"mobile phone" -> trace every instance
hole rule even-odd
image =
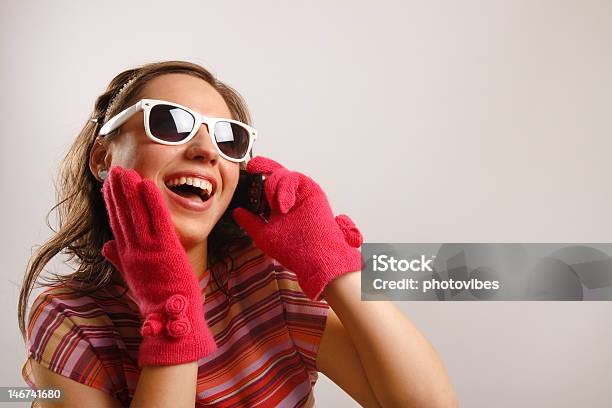
[[[265,197],[264,186],[265,176],[259,173],[253,174],[249,173],[245,170],[241,169],[237,187],[229,206],[230,210],[239,207],[244,208],[267,219],[269,215],[269,207]]]

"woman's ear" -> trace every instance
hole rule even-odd
[[[102,138],[98,137],[94,143],[90,153],[89,160],[89,166],[90,170],[94,176],[98,181],[103,182],[104,175],[103,171],[108,171],[112,160],[112,156],[108,147],[108,143]]]

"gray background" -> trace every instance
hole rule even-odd
[[[254,153],[269,156],[316,179],[327,193],[335,211],[351,214],[369,242],[610,242],[610,206],[612,63],[612,3],[608,1],[380,1],[372,2],[205,2],[199,1],[149,2],[3,1],[0,6],[1,54],[1,110],[2,266],[5,283],[0,288],[3,362],[0,385],[23,385],[19,371],[25,353],[15,321],[18,290],[31,249],[51,235],[43,218],[54,203],[52,183],[59,162],[86,119],[96,98],[115,74],[129,67],[156,60],[186,59],[206,66],[244,95],[260,134]],[[463,407],[608,407],[612,398],[610,380],[612,329],[611,304],[606,302],[397,302],[398,307],[416,324],[443,357]],[[315,392],[319,406],[351,407],[357,404],[322,375]],[[46,269],[58,272],[66,268],[58,262]]]

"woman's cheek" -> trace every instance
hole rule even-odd
[[[233,197],[233,190],[224,191],[225,195],[223,199],[223,204],[221,213],[224,213],[225,211],[228,207]]]

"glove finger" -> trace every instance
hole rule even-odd
[[[110,170],[108,178],[115,208],[115,212],[119,222],[121,230],[125,239],[124,243],[128,245],[137,244],[137,231],[134,222],[133,209],[130,207],[138,204],[139,197],[135,194],[139,180],[136,172],[132,170],[119,167],[115,167]]]
[[[261,233],[265,227],[265,222],[258,216],[254,214],[243,208],[238,207],[232,211],[232,215],[234,219],[243,230],[259,245],[261,242]]]
[[[120,273],[123,277],[123,273],[119,254],[118,253],[117,244],[115,240],[110,240],[105,243],[102,248],[102,253],[104,257],[110,261],[113,265]]]
[[[296,203],[296,194],[300,184],[300,179],[296,173],[287,173],[284,177],[276,178],[278,181],[274,187],[273,185],[274,197],[273,201],[276,205],[272,207],[277,208],[280,213],[285,214],[289,212],[291,208],[293,208]]]
[[[145,202],[140,195],[140,185],[143,180],[139,173],[132,169],[124,169],[119,178],[121,182],[116,187],[117,198],[121,197],[120,201],[119,212],[120,219],[124,224],[124,229],[129,243],[142,243],[142,240],[148,236],[142,232],[147,229],[148,215]]]
[[[286,177],[290,174],[290,171],[286,169],[282,169],[275,172],[264,180],[264,191],[266,198],[271,210],[279,211],[278,204],[276,196],[277,189],[282,179]]]
[[[125,238],[118,215],[117,210],[117,206],[111,186],[111,180],[108,176],[103,183],[102,192],[109,221],[114,238],[120,242],[125,242]]]
[[[281,213],[287,213],[292,208],[307,200],[310,196],[317,195],[321,197],[321,205],[325,202],[327,207],[319,209],[322,211],[326,208],[330,213],[329,215],[333,217],[326,195],[318,184],[311,178],[301,173],[297,172],[287,171],[285,174],[281,173],[276,173],[271,176],[270,193],[267,197]]]
[[[248,162],[247,167],[247,172],[252,174],[257,173],[262,173],[265,175],[271,174],[273,172],[279,169],[285,168],[279,163],[271,159],[267,158],[263,156],[256,156]]]
[[[344,235],[345,239],[349,245],[356,248],[360,247],[363,242],[363,237],[357,226],[353,222],[348,215],[341,214],[335,217],[336,223],[338,224]]]
[[[176,234],[175,228],[171,216],[170,212],[160,190],[152,180],[144,179],[140,186],[140,192],[146,208],[146,228],[152,234],[149,236],[165,239],[171,234]]]
[[[296,176],[299,180],[299,187],[296,192],[296,201],[298,204],[305,200],[309,197],[314,195],[318,195],[322,197],[322,200],[326,203],[328,208],[330,207],[327,197],[320,185],[311,178],[302,173],[295,172]]]

